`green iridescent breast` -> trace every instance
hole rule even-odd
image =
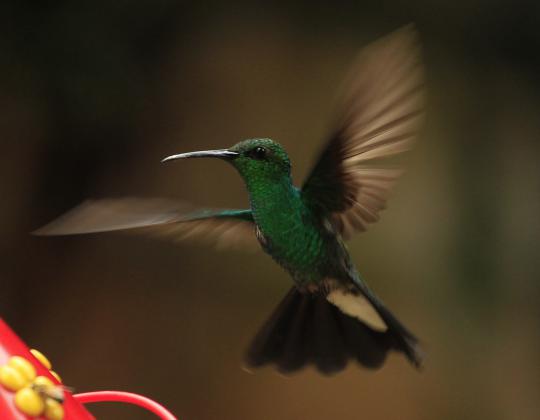
[[[264,251],[288,271],[297,280],[301,282],[310,281],[318,281],[323,275],[322,266],[326,265],[328,244],[325,240],[323,233],[309,213],[309,209],[305,208],[301,199],[281,200],[279,205],[271,202],[252,202],[252,208],[257,226],[257,237]]]

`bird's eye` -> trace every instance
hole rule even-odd
[[[257,160],[261,160],[265,159],[267,155],[267,151],[264,147],[258,146],[251,150],[250,155],[252,158]]]

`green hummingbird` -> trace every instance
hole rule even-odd
[[[233,166],[242,178],[249,194],[250,209],[188,210],[184,204],[169,200],[131,198],[87,201],[36,232],[43,235],[75,234],[137,228],[184,238],[206,236],[224,245],[256,239],[264,251],[291,275],[294,285],[256,335],[247,351],[246,362],[250,368],[273,363],[281,372],[292,372],[310,363],[326,375],[342,370],[351,358],[367,368],[381,367],[390,349],[400,352],[416,367],[421,367],[422,355],[417,339],[384,305],[360,276],[352,261],[344,241],[354,233],[363,231],[379,219],[379,213],[385,206],[389,192],[402,171],[386,162],[387,158],[408,151],[417,133],[422,114],[422,71],[415,31],[409,25],[363,49],[342,96],[340,118],[312,170],[301,187],[294,186],[291,176],[291,164],[285,149],[275,141],[265,138],[247,139],[227,149],[192,152],[168,156],[163,162],[192,158],[218,158]]]

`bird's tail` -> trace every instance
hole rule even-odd
[[[404,353],[414,366],[419,367],[421,363],[421,353],[416,338],[371,294],[365,296],[383,321],[386,328],[382,330],[359,320],[356,316],[348,315],[338,306],[339,302],[331,303],[325,296],[318,294],[304,293],[293,287],[279,305],[254,338],[247,352],[246,360],[248,367],[257,367],[267,364],[276,364],[280,372],[291,372],[299,369],[308,364],[314,364],[320,372],[331,374],[342,370],[350,359],[355,359],[362,365],[369,368],[377,368],[382,365],[389,350],[396,350]]]

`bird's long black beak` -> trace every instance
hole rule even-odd
[[[227,150],[228,149],[222,149],[218,150],[214,150],[202,151],[191,152],[173,155],[164,158],[161,162],[165,162],[178,159],[197,158],[204,158],[209,157],[214,158],[218,158],[226,160],[231,160],[237,157],[239,153]]]

